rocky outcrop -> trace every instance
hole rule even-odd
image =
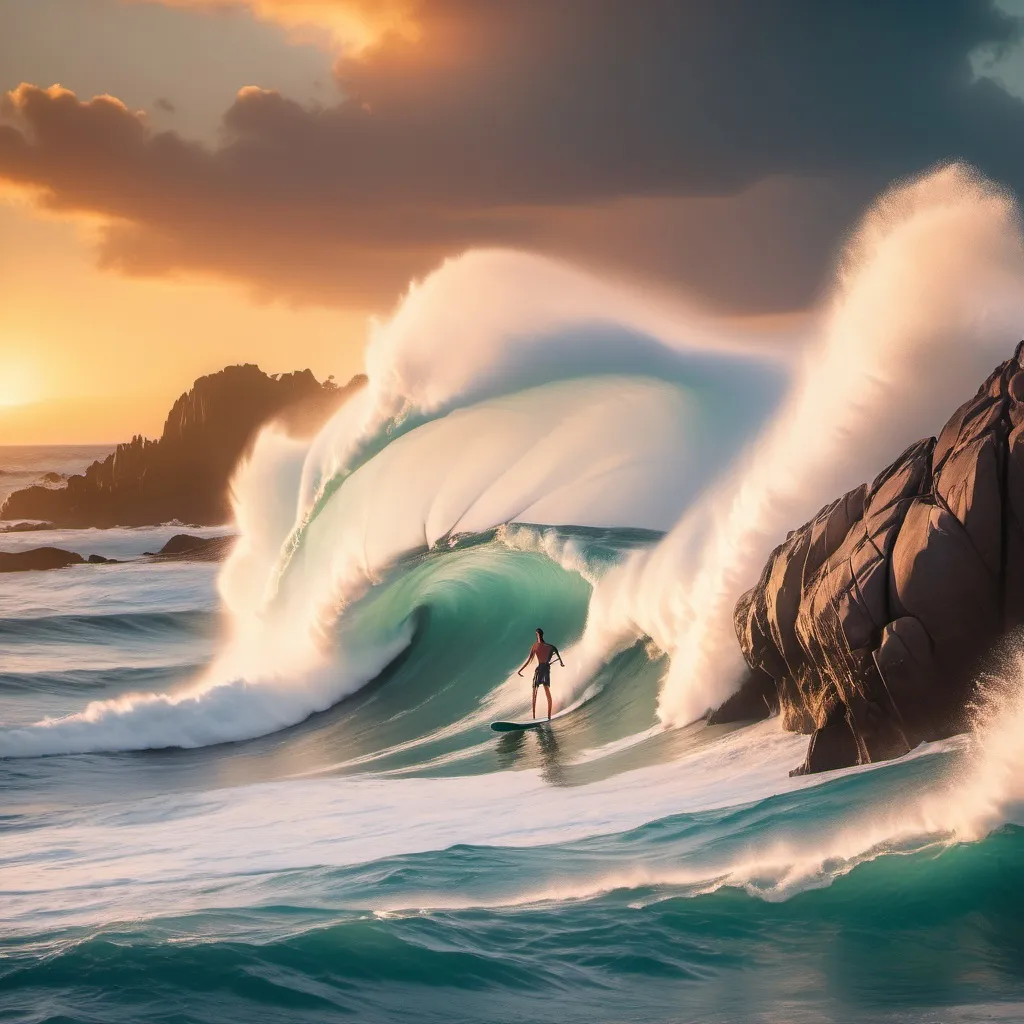
[[[194,524],[218,524],[230,520],[228,485],[232,471],[264,422],[276,418],[295,429],[307,432],[322,423],[350,393],[365,383],[365,377],[357,377],[344,387],[318,382],[309,370],[271,377],[252,364],[230,367],[200,379],[174,403],[158,441],[136,437],[59,488],[38,485],[12,493],[0,509],[0,520],[45,520],[63,526],[79,527],[140,526],[176,520]]]
[[[954,413],[938,437],[916,442],[874,480],[843,495],[794,532],[771,554],[756,585],[739,600],[735,612],[736,632],[750,672],[741,689],[710,717],[717,722],[756,718],[778,710],[786,728],[811,735],[806,761],[794,773],[814,772],[898,756],[923,741],[934,740],[964,729],[977,675],[1000,636],[1024,623],[1024,342],[1012,358],[996,369],[974,397]]]
[[[0,523],[0,534],[9,533],[36,532],[46,530],[52,530],[57,528],[51,523],[46,523],[30,521],[26,522]]]
[[[54,547],[42,547],[24,551],[6,553],[0,551],[0,573],[57,569],[85,563],[85,559],[79,554]]]
[[[148,553],[151,558],[162,561],[220,561],[227,557],[233,546],[236,538],[232,536],[205,538],[184,534],[174,535],[157,553]]]
[[[18,552],[0,552],[0,573],[59,569],[80,565],[120,565],[121,561],[93,553],[86,557],[78,553],[54,547],[42,547]],[[174,535],[157,553],[146,552],[146,558],[156,561],[222,561],[230,552],[236,539],[233,535],[205,538],[184,534]]]

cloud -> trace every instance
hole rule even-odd
[[[419,0],[135,0],[135,2],[154,3],[206,12],[244,10],[263,20],[278,22],[302,41],[321,39],[349,53],[361,51],[386,35],[395,34],[415,39],[419,32],[415,16]]]
[[[0,127],[0,179],[41,190],[50,210],[106,218],[100,253],[103,264],[131,274],[207,271],[249,282],[264,294],[350,306],[380,305],[445,254],[476,244],[514,244],[576,254],[680,282],[740,308],[783,308],[810,296],[857,204],[886,182],[945,158],[965,157],[1010,186],[1024,186],[1024,106],[991,81],[973,77],[969,56],[980,47],[999,50],[1020,39],[1020,24],[983,2],[957,0],[898,4],[796,0],[644,0],[435,0],[393,7],[416,31],[378,30],[334,66],[342,98],[332,106],[304,106],[272,91],[246,87],[223,115],[223,142],[212,148],[149,127],[145,117],[107,96],[84,102],[65,90],[20,86],[6,100],[11,123]],[[260,16],[281,18],[376,9],[376,5],[249,2]]]

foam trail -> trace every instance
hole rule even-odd
[[[873,800],[866,809],[768,832],[741,850],[722,858],[715,850],[686,857],[683,866],[642,865],[599,872],[587,878],[545,884],[540,878],[526,890],[507,891],[487,901],[461,899],[445,892],[416,902],[381,906],[386,910],[524,905],[552,900],[590,899],[616,889],[658,886],[685,889],[687,895],[701,895],[725,887],[741,888],[749,894],[773,902],[828,885],[859,866],[880,857],[943,850],[961,843],[978,842],[1006,823],[1024,824],[1024,752],[1019,741],[1024,727],[1024,652],[1018,648],[1007,661],[1005,674],[989,680],[983,691],[971,734],[924,746],[899,761],[790,780],[777,765],[791,751],[795,736],[782,734],[773,721],[732,735],[725,743],[674,765],[676,779],[696,775],[696,792],[701,792],[704,771],[721,773],[709,790],[719,807],[764,799],[766,795],[824,786],[843,776],[899,771],[902,762],[938,754],[950,757],[946,767],[923,784],[903,785],[881,806]],[[729,791],[728,777],[739,780],[740,790]],[[616,777],[619,784],[631,775]]]
[[[768,899],[784,899],[802,890],[824,886],[863,863],[888,854],[904,854],[979,841],[1004,824],[1024,824],[1024,756],[1019,739],[1024,725],[1024,653],[1019,648],[1007,660],[1005,675],[991,679],[983,689],[971,734],[933,745],[932,749],[952,748],[955,757],[949,770],[924,788],[908,788],[881,808],[872,803],[869,811],[844,820],[837,829],[767,843],[745,858],[727,866],[717,884],[737,885]],[[884,765],[853,770],[857,771],[886,770]]]
[[[449,848],[455,843],[525,848],[615,834],[674,815],[753,806],[787,793],[790,806],[804,792],[828,787],[847,776],[871,774],[895,779],[888,799],[808,821],[786,808],[754,837],[642,861],[628,866],[603,866],[572,876],[532,876],[528,887],[508,886],[499,878],[485,895],[438,890],[368,903],[384,911],[524,905],[551,900],[589,899],[617,888],[682,887],[692,896],[730,885],[771,901],[823,886],[876,857],[936,850],[979,840],[1006,821],[1020,821],[1024,756],[1018,739],[1024,724],[1024,655],[1016,655],[1007,681],[990,695],[974,735],[923,748],[900,761],[793,779],[784,772],[802,741],[772,721],[734,734],[677,762],[646,767],[586,785],[551,789],[535,771],[521,771],[452,779],[351,777],[266,783],[225,791],[182,794],[108,806],[99,822],[94,807],[86,820],[75,810],[10,835],[7,853],[12,920],[44,911],[68,924],[88,925],[98,917],[148,915],[226,905],[238,899],[251,906],[254,876],[311,867],[340,866]],[[908,761],[937,754],[948,760],[899,782]],[[489,814],[495,805],[532,807],[530,816]],[[213,876],[219,884],[193,885],[191,879]],[[337,827],[357,813],[359,828]],[[110,828],[116,828],[120,843],[111,848]],[[267,898],[278,899],[280,890],[272,883]],[[167,878],[168,857],[178,868]]]
[[[835,294],[824,313],[819,341],[809,349],[792,394],[749,456],[684,515],[656,550],[638,554],[596,592],[584,650],[591,661],[600,659],[610,636],[628,637],[647,632],[672,658],[661,697],[659,713],[668,724],[687,724],[728,697],[741,677],[742,664],[731,621],[737,597],[755,582],[771,549],[822,506],[877,473],[908,444],[939,429],[946,418],[1008,353],[1024,312],[1020,284],[1024,263],[1018,208],[1008,194],[961,165],[950,165],[891,190],[875,204],[852,239],[841,263]]]

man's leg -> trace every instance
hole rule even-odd
[[[547,700],[548,714],[548,720],[550,720],[552,716],[552,699],[549,685],[545,685],[544,688]]]
[[[531,717],[536,719],[536,701],[538,689],[537,685],[533,685],[532,690],[532,708]]]

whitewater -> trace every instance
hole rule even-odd
[[[1023,660],[1010,644],[1003,672],[985,686],[973,733],[919,749],[897,762],[791,779],[807,743],[770,720],[751,727],[706,726],[703,714],[734,692],[742,667],[730,614],[784,534],[938,426],[1013,349],[1024,323],[1024,243],[1013,197],[955,163],[893,187],[868,210],[837,261],[833,286],[813,313],[770,321],[735,320],[530,253],[479,250],[445,261],[369,333],[366,385],[311,439],[268,425],[232,481],[234,516],[235,545],[226,564],[134,562],[5,577],[0,590],[0,1016],[19,1021],[427,1020],[836,1021],[1015,1020],[1024,1012],[1024,962],[1015,871],[1024,852]],[[553,672],[556,706],[576,709],[551,729],[495,736],[488,723],[529,708],[529,684],[515,673],[539,625],[561,647],[567,668]],[[176,527],[0,535],[3,551],[45,543],[133,559],[176,530]],[[54,469],[55,452],[8,459],[19,477]]]

